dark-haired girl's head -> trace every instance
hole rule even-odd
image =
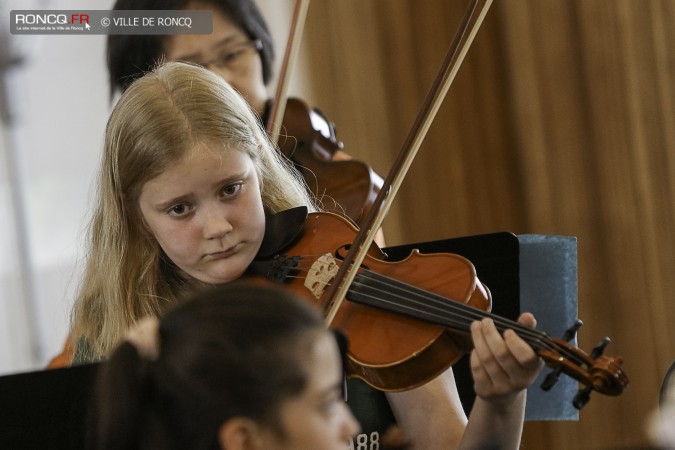
[[[341,398],[341,361],[334,336],[326,330],[320,317],[313,308],[284,291],[240,282],[235,282],[202,292],[166,314],[159,322],[146,321],[129,341],[122,344],[102,368],[98,389],[98,436],[99,448],[321,448],[326,449],[341,448],[349,437],[357,431],[357,425]]]

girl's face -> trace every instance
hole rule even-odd
[[[201,281],[214,284],[232,281],[240,277],[254,258],[261,244],[265,229],[265,218],[258,179],[253,162],[245,152],[210,146],[205,149],[190,152],[159,175],[144,184],[139,199],[139,206],[146,225],[168,257],[187,274]]]
[[[262,71],[262,62],[255,45],[246,34],[218,9],[208,2],[191,1],[185,9],[213,10],[213,29],[210,35],[195,35],[183,34],[167,36],[164,42],[165,58],[170,61],[185,61],[199,64],[219,75],[234,87],[261,116],[264,111],[267,93],[263,80]]]
[[[306,366],[308,377],[307,385],[302,393],[283,404],[280,410],[282,437],[273,431],[266,430],[261,432],[257,441],[259,449],[287,450],[298,449],[329,450],[343,450],[347,448],[349,441],[359,430],[359,425],[342,398],[342,367],[338,348],[334,337],[326,331],[314,344],[311,352],[307,355]]]

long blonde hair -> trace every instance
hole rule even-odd
[[[170,62],[160,66],[133,83],[117,102],[107,124],[97,195],[97,202],[89,228],[89,250],[83,278],[73,311],[73,329],[87,345],[86,361],[107,357],[132,323],[147,315],[157,315],[193,289],[198,282],[187,277],[164,255],[156,240],[149,234],[143,224],[138,202],[143,185],[160,174],[194,148],[213,143],[246,152],[254,163],[261,186],[262,201],[267,214],[302,205],[315,209],[301,177],[275,149],[249,106],[237,92],[218,76],[203,68],[183,63]]]

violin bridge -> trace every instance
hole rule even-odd
[[[320,299],[328,285],[338,272],[339,268],[335,259],[330,253],[326,253],[313,262],[309,270],[303,286],[308,288],[317,299]]]

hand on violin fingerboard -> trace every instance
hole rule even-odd
[[[492,319],[486,318],[471,324],[471,331],[474,344],[474,349],[471,355],[471,367],[474,380],[476,395],[491,402],[509,402],[521,391],[532,383],[542,368],[544,364],[532,348],[512,330],[508,329],[502,335],[498,331]],[[520,316],[518,322],[532,328],[536,327],[536,321],[533,315],[529,313],[525,313]]]

